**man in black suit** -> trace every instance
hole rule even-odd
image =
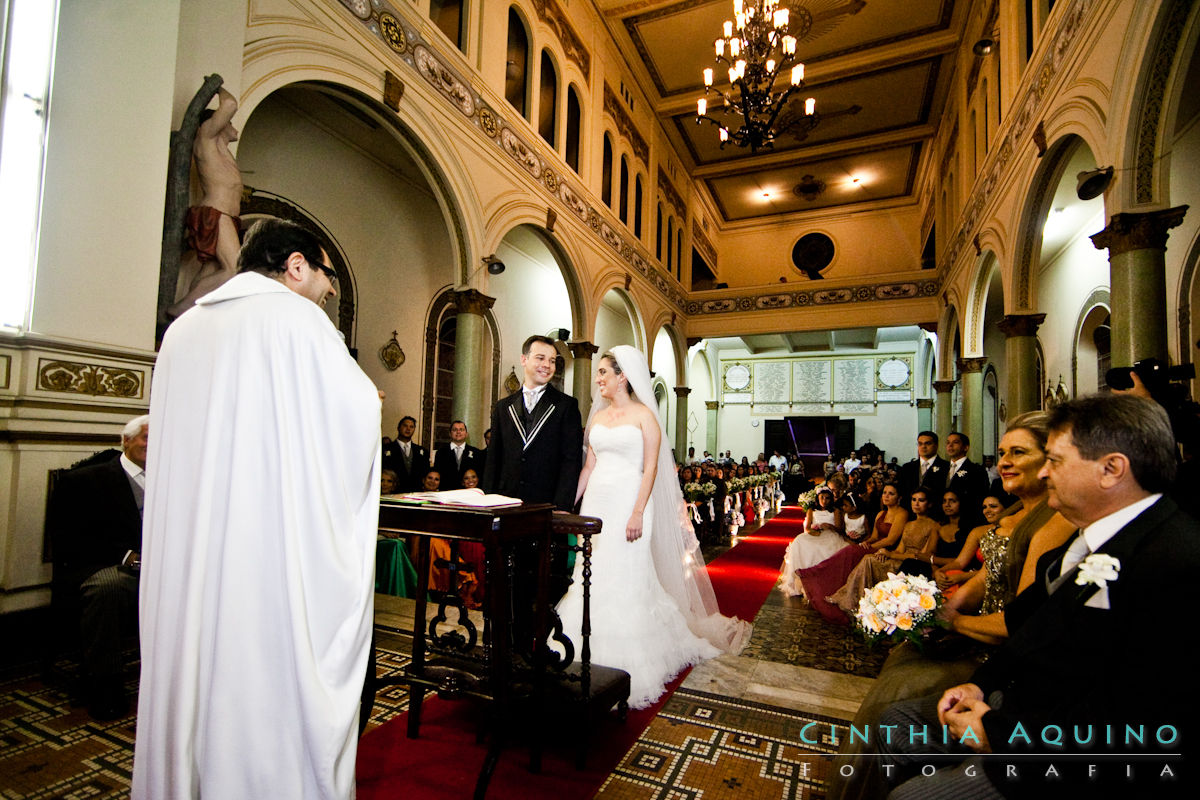
[[[880,725],[929,726],[930,736],[915,747],[911,736],[901,735],[881,747],[894,752],[893,782],[928,764],[939,767],[952,752],[966,761],[905,783],[892,792],[893,798],[1084,796],[1194,796],[1194,764],[1185,760],[1197,727],[1198,693],[1192,688],[1194,640],[1184,618],[1194,605],[1194,580],[1200,572],[1200,524],[1164,495],[1176,471],[1175,443],[1167,416],[1158,405],[1140,398],[1096,395],[1068,402],[1051,412],[1047,461],[1042,473],[1050,488],[1050,505],[1082,529],[1079,535],[1039,559],[1037,580],[1004,608],[1010,638],[973,676],[971,682],[948,689],[943,695],[895,704],[884,714]],[[951,745],[945,746],[939,722],[947,726]]]
[[[582,420],[577,400],[555,389],[550,383],[555,374],[557,351],[549,337],[534,335],[524,341],[521,359],[525,379],[521,390],[497,402],[492,412],[491,427],[492,432],[482,485],[485,491],[515,497],[530,503],[552,503],[560,510],[569,512],[574,508],[583,451]],[[529,610],[532,606],[536,552],[521,553],[518,565],[519,574],[514,589],[514,636],[520,649],[527,651],[530,643],[522,641],[532,634]],[[568,583],[566,551],[558,548],[552,563],[551,603],[555,602],[566,590]]]
[[[948,434],[945,448],[948,462],[947,477],[943,490],[955,492],[962,505],[962,513],[978,518],[980,512],[980,505],[988,490],[989,482],[986,469],[981,465],[969,460],[968,455],[970,444],[969,438],[963,433],[956,431]]]
[[[90,715],[97,720],[117,719],[129,710],[124,688],[122,639],[137,630],[138,574],[149,416],[141,416],[129,421],[122,433],[122,454],[117,458],[67,471],[59,477],[49,504],[46,523],[53,549],[54,567],[52,586],[54,606],[61,611],[77,609],[84,668],[83,685]]]
[[[933,503],[932,508],[939,507],[941,494],[945,488],[950,463],[937,455],[939,440],[938,435],[932,431],[922,431],[917,438],[917,449],[918,457],[907,463],[900,470],[900,487],[905,501],[918,488],[925,488],[934,492],[930,499]]]
[[[416,420],[410,416],[405,416],[398,422],[398,438],[382,448],[382,468],[395,471],[398,479],[396,491],[402,493],[420,490],[423,477],[430,467],[430,459],[428,449],[412,441],[416,428]]]
[[[462,488],[462,475],[468,469],[474,469],[478,475],[484,468],[484,461],[481,450],[467,444],[468,430],[464,422],[456,419],[450,426],[450,442],[437,449],[435,453],[433,467],[440,473],[443,490]]]

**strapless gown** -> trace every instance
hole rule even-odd
[[[683,669],[720,653],[714,645],[692,633],[674,599],[665,592],[658,580],[650,549],[653,495],[643,514],[643,535],[635,542],[626,541],[625,530],[641,484],[643,460],[643,440],[640,428],[633,425],[609,427],[593,423],[589,442],[597,458],[583,497],[581,514],[602,519],[602,532],[593,539],[591,602],[591,662],[622,669],[631,674],[630,708],[646,708],[662,695],[665,685]],[[566,633],[579,650],[582,613],[582,559],[577,559],[571,587],[556,608]]]

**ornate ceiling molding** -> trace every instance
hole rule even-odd
[[[768,292],[702,300],[696,299],[688,302],[684,311],[690,315],[707,315],[740,312],[771,311],[792,308],[861,302],[886,301],[934,297],[940,292],[940,283],[934,279],[922,281],[897,282],[795,292]]]

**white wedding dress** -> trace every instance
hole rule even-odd
[[[692,632],[675,600],[664,589],[656,573],[651,548],[654,495],[643,512],[644,527],[642,537],[630,543],[624,532],[639,490],[643,471],[643,436],[637,425],[608,426],[593,424],[589,441],[597,459],[583,496],[581,514],[600,518],[603,522],[601,533],[593,538],[591,601],[591,662],[625,670],[631,674],[630,707],[641,708],[651,705],[662,693],[667,682],[687,667],[719,654],[722,650]],[[582,559],[576,559],[572,585],[557,607],[565,632],[579,651],[582,613]]]

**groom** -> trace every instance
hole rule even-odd
[[[555,374],[557,352],[552,339],[534,334],[523,343],[521,359],[525,378],[521,390],[497,402],[493,410],[491,422],[492,438],[488,448],[483,483],[484,491],[520,498],[527,503],[552,503],[560,510],[568,512],[573,509],[582,462],[583,440],[581,416],[577,400],[548,385]],[[536,552],[523,552],[517,561],[518,576],[514,588],[514,636],[519,643],[530,634],[530,610],[534,597]],[[551,567],[550,603],[555,603],[565,592],[568,581],[566,552],[558,549]]]

